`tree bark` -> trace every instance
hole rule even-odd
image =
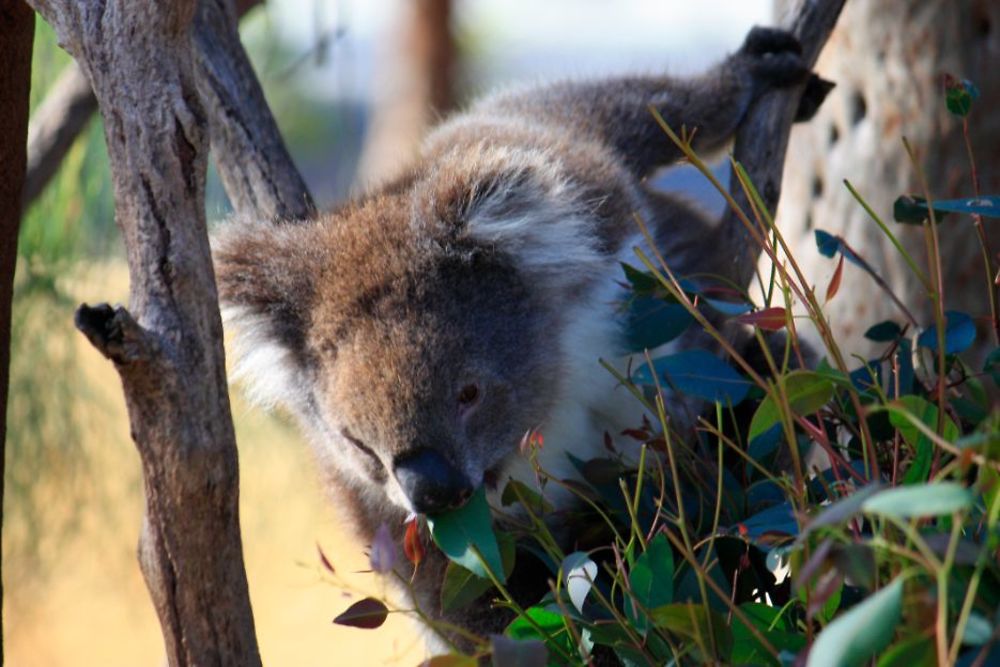
[[[313,210],[312,200],[302,179],[292,163],[240,42],[229,6],[222,0],[202,2],[195,24],[202,55],[196,72],[204,103],[209,106],[213,155],[227,191],[237,210],[253,210],[262,217],[306,218]],[[31,119],[28,143],[28,172],[23,202],[25,208],[40,194],[57,171],[63,159],[98,107],[87,78],[75,62],[68,66]],[[237,20],[263,0],[239,0],[234,8]],[[245,113],[254,117],[239,123],[226,122]],[[249,167],[237,167],[249,157]]]
[[[198,90],[208,115],[213,156],[224,187],[236,211],[271,220],[281,219],[292,220],[308,218],[315,213],[315,205],[306,185],[290,157],[238,35],[235,11],[226,0],[201,0],[195,22],[194,36],[196,52]]]
[[[357,182],[364,188],[393,177],[415,157],[428,127],[454,104],[453,86],[456,50],[451,28],[452,0],[407,0],[394,28],[395,37],[383,41],[391,45],[381,59],[374,109],[358,169]]]
[[[80,306],[76,324],[105,356],[113,360],[122,380],[134,439],[142,462],[146,493],[146,510],[139,547],[141,566],[160,620],[169,664],[260,665],[239,534],[237,455],[226,384],[221,325],[204,215],[204,182],[207,148],[206,121],[195,81],[191,31],[197,1],[113,0],[101,4],[82,0],[33,0],[32,4],[46,18],[91,81],[104,121],[116,203],[116,218],[125,238],[130,274],[130,313],[123,308]]]
[[[970,143],[978,159],[983,193],[1000,192],[1000,172],[996,168],[1000,147],[1000,116],[994,111],[1000,103],[1000,3],[982,0],[851,0],[818,69],[838,84],[813,122],[795,129],[791,139],[794,147],[785,166],[786,194],[777,220],[810,281],[821,288],[829,281],[836,263],[819,255],[814,238],[816,228],[841,236],[871,263],[923,327],[932,322],[932,310],[925,290],[875,223],[842,184],[849,180],[926,272],[924,234],[920,227],[892,223],[892,204],[900,194],[921,194],[919,180],[901,141],[904,135],[916,150],[935,198],[972,196],[973,186],[961,121],[946,110],[941,76],[946,72],[975,82],[982,93],[969,115]],[[979,339],[981,350],[996,344],[985,321],[989,313],[984,267],[977,235],[968,216],[954,216],[939,226],[946,307],[984,318]],[[835,336],[848,353],[871,358],[885,347],[862,338],[865,329],[888,318],[906,324],[906,318],[863,271],[846,264],[838,296],[826,306]],[[992,232],[993,272],[996,268],[1000,238],[986,219],[986,232]]]
[[[34,31],[34,12],[20,0],[0,0],[0,63],[5,63],[0,69],[0,163],[4,169],[4,177],[0,179],[0,509],[3,505],[3,488],[6,439],[6,412],[9,384],[11,318],[13,283],[17,252],[17,240],[21,217],[21,203],[27,157],[26,151],[32,52]],[[2,611],[0,613],[0,664],[3,656]],[[3,597],[2,577],[0,577],[0,609]],[[4,518],[0,510],[0,535]]]
[[[734,139],[733,158],[746,169],[769,211],[774,212],[781,196],[782,170],[791,130],[808,84],[802,84],[791,90],[779,89],[770,91],[761,96],[750,109]],[[798,38],[803,48],[803,63],[810,68],[814,66],[836,23],[844,4],[844,0],[797,0],[788,14],[790,20],[778,22]],[[727,210],[722,222],[720,243],[726,254],[732,258],[732,266],[728,276],[740,287],[747,287],[762,250],[732,210]],[[747,199],[733,171],[730,177],[730,192],[734,199],[753,221]],[[820,95],[816,103],[821,102],[828,89],[821,88],[810,92]]]

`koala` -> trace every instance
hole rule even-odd
[[[230,222],[213,239],[217,282],[226,322],[235,335],[236,369],[256,403],[287,408],[313,443],[327,484],[363,541],[384,523],[400,538],[407,515],[440,513],[462,505],[481,484],[495,495],[511,477],[537,488],[535,470],[518,448],[525,433],[537,430],[545,438],[537,462],[556,479],[578,477],[566,454],[586,460],[603,454],[603,433],[617,433],[642,421],[643,408],[598,362],[624,352],[619,307],[624,297],[620,261],[634,261],[633,247],[646,245],[634,218],[640,216],[675,273],[713,273],[732,263],[731,249],[719,247],[714,223],[680,200],[646,187],[645,178],[658,168],[676,161],[681,155],[650,114],[654,107],[672,127],[693,132],[695,149],[706,154],[724,147],[757,97],[769,88],[800,83],[808,77],[796,39],[779,29],[754,28],[738,51],[698,79],[634,76],[509,89],[487,96],[430,132],[416,161],[399,177],[311,221]],[[433,614],[438,608],[443,556],[418,571],[417,602]],[[502,615],[474,609],[450,620],[480,632],[501,630]],[[543,490],[556,508],[574,502],[557,484]]]

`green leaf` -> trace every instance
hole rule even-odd
[[[556,647],[561,647],[563,652],[569,655],[575,655],[579,652],[575,642],[566,627],[566,621],[561,615],[548,610],[540,606],[534,606],[525,610],[524,615],[520,615],[511,622],[504,631],[504,635],[512,639],[521,640],[541,640],[545,642],[550,654],[557,653]],[[549,664],[561,664],[561,662],[553,662]],[[542,632],[535,629],[536,624]],[[529,622],[528,617],[534,622]]]
[[[644,363],[633,373],[632,381],[641,385],[654,385],[654,373],[664,386],[674,388],[680,393],[710,401],[738,404],[746,397],[750,387],[750,382],[725,362],[706,350],[693,349],[655,359],[651,370],[648,363]]]
[[[501,504],[505,507],[509,506],[516,502],[521,504],[535,514],[540,515],[548,514],[554,511],[552,505],[544,499],[542,495],[522,482],[518,480],[511,478],[505,486],[501,496]]]
[[[566,591],[570,598],[571,602],[578,612],[582,614],[584,604],[593,584],[596,580],[598,569],[597,565],[586,552],[573,552],[565,557],[561,565]]]
[[[945,354],[954,354],[964,351],[975,341],[976,334],[975,325],[971,317],[964,313],[956,311],[945,311]],[[917,344],[934,352],[938,350],[937,327],[936,323],[923,331],[917,338]]]
[[[895,340],[902,334],[902,329],[897,323],[890,320],[886,320],[872,326],[864,333],[864,337],[875,342],[890,342]]]
[[[536,625],[549,635],[552,636],[565,630],[565,621],[562,616],[539,606],[534,606],[525,610],[525,614],[517,617],[506,628],[504,634],[513,639],[530,639],[545,638],[536,630]],[[525,616],[535,622],[532,624]]]
[[[631,284],[633,291],[638,294],[654,294],[660,287],[660,282],[651,274],[640,270],[626,263],[620,262],[622,267],[627,281]]]
[[[991,640],[994,628],[990,622],[977,612],[971,612],[967,620],[962,637],[962,643],[966,645],[981,646],[985,644]]]
[[[934,449],[932,440],[919,430],[916,425],[899,410],[890,410],[889,419],[892,426],[897,429],[905,441],[914,450],[914,457],[902,481],[903,486],[927,481],[930,472]],[[909,395],[900,398],[895,403],[901,405],[909,413],[915,417],[932,431],[936,431],[938,415],[937,406],[917,396]],[[943,438],[953,443],[959,436],[959,429],[950,416],[945,415]]]
[[[797,370],[790,373],[784,378],[785,388],[789,406],[794,414],[800,417],[813,414],[827,404],[834,394],[835,385],[830,379],[814,372]],[[752,419],[747,439],[752,440],[759,435],[767,431],[781,420],[781,408],[769,394],[758,407]]]
[[[822,256],[833,258],[840,249],[841,245],[839,238],[824,231],[816,229],[814,233],[818,250]]]
[[[862,664],[890,643],[901,618],[902,604],[903,578],[897,577],[892,583],[872,595],[835,619],[819,634],[809,653],[807,667],[843,667]]]
[[[886,650],[877,663],[877,667],[933,667],[937,665],[934,641],[924,636],[917,636],[905,639]]]
[[[902,195],[893,203],[893,217],[896,222],[907,224],[914,224],[919,225],[929,218],[929,209],[924,198],[914,195]],[[945,211],[934,208],[934,215],[936,222],[940,223],[947,215]]]
[[[710,637],[715,637],[715,646],[711,647],[715,652],[717,657],[727,658],[731,654],[733,643],[732,633],[723,616],[698,603],[674,603],[650,609],[650,619],[655,627],[668,631],[684,639],[710,646]]]
[[[695,319],[681,303],[666,301],[662,298],[650,296],[637,296],[629,300],[625,320],[626,347],[628,352],[637,352],[658,347],[680,336]]]
[[[990,375],[995,385],[1000,386],[1000,346],[991,351],[984,361],[983,371]]]
[[[743,603],[740,608],[758,631],[780,652],[785,651],[796,654],[805,646],[805,636],[787,631],[787,627],[781,618],[781,610],[762,603]],[[744,622],[738,617],[734,616],[732,620],[733,642],[733,650],[729,660],[730,664],[781,665],[779,661],[772,656]]]
[[[971,81],[955,79],[947,74],[946,83],[946,95],[945,100],[947,109],[953,114],[960,117],[966,117],[971,109],[972,104],[979,96],[979,90]]]
[[[935,211],[941,211],[995,218],[1000,217],[1000,196],[991,195],[966,198],[942,200],[935,200],[934,205]]]
[[[385,604],[376,598],[368,597],[353,604],[333,620],[335,624],[365,629],[372,629],[380,627],[385,621],[389,611]]]
[[[673,586],[674,566],[672,550],[665,535],[660,533],[648,542],[646,550],[638,556],[630,572],[629,581],[635,604],[627,604],[626,608],[629,617],[641,633],[645,634],[648,628],[648,620],[642,609],[653,609],[673,602]]]
[[[866,500],[862,505],[862,512],[904,519],[919,517],[947,515],[970,507],[973,502],[973,495],[968,489],[954,482],[940,482],[929,484],[920,484],[889,489],[881,492]]]
[[[480,487],[465,505],[453,511],[437,515],[428,515],[427,520],[431,535],[438,546],[450,559],[481,577],[488,579],[487,566],[502,584],[506,581],[498,544],[492,526],[492,518],[483,487]]]
[[[807,534],[818,527],[837,525],[846,521],[862,510],[863,503],[870,497],[884,488],[881,484],[876,482],[861,488],[850,495],[840,499],[828,506],[822,508],[820,512],[809,522],[803,534]]]
[[[446,567],[440,595],[442,610],[446,612],[454,611],[462,608],[474,601],[493,588],[493,584],[490,580],[481,577],[451,560]],[[513,571],[515,563],[515,540],[509,533],[502,532],[497,535],[503,566],[504,576],[509,577]]]

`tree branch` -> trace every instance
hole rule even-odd
[[[229,22],[229,11],[223,0],[204,1],[195,21],[200,43],[206,44],[211,52],[198,67],[199,87],[210,89],[220,81],[232,81],[232,92],[220,100],[214,95],[213,107],[218,107],[211,117],[219,119],[211,125],[212,145],[217,166],[237,210],[251,210],[262,216],[304,217],[311,208],[311,198],[287,152],[251,70],[245,52],[229,57],[214,41],[215,35],[225,33],[230,35],[225,48],[232,48],[236,22]],[[28,132],[28,175],[25,180],[23,204],[26,209],[45,189],[97,108],[97,101],[86,77],[75,62],[67,67],[32,117]],[[235,107],[237,119],[242,115],[241,104],[255,104],[254,118],[241,124],[245,129],[241,137],[235,128],[226,128],[227,116],[218,113],[231,113]],[[264,0],[238,0],[235,9],[237,20]],[[253,147],[256,154],[250,166],[237,167],[241,158],[238,150]],[[275,187],[285,189],[281,196],[301,207],[276,205]],[[260,191],[261,206],[254,208],[255,190]],[[234,61],[242,79],[238,80],[233,74],[234,66],[226,61]],[[233,183],[244,183],[239,193]],[[270,182],[277,186],[260,186]],[[248,71],[253,81],[247,81]],[[250,195],[239,196],[249,190]]]
[[[830,88],[815,78],[808,86],[804,83],[796,87],[770,91],[759,98],[749,111],[735,138],[734,159],[745,167],[770,212],[774,213],[780,197],[783,168],[791,127],[801,109],[806,112],[814,111]],[[801,0],[794,11],[792,21],[786,26],[802,43],[804,63],[811,69],[832,32],[845,0]],[[740,286],[748,285],[753,275],[761,250],[733,211],[729,210],[723,218],[720,230],[723,251],[731,258],[732,268],[729,276]],[[749,214],[750,208],[736,174],[730,173],[730,192],[738,204]]]
[[[77,64],[74,62],[67,66],[31,118],[28,133],[28,152],[27,173],[22,201],[25,210],[43,190],[57,171],[64,157],[97,109],[97,103],[87,79]]]
[[[3,503],[3,488],[6,439],[6,408],[8,400],[13,283],[17,253],[17,241],[21,218],[21,191],[24,183],[32,53],[35,17],[30,8],[20,0],[0,0],[0,63],[4,63],[0,70],[0,161],[5,175],[0,180],[0,509]],[[0,617],[0,663],[3,655],[2,621]],[[2,580],[0,580],[0,606],[3,598]],[[0,530],[4,521],[0,511]]]
[[[140,539],[140,563],[161,624],[170,665],[260,665],[239,532],[237,455],[225,376],[221,325],[204,215],[204,181],[207,149],[206,122],[195,80],[191,31],[197,0],[110,0],[100,3],[83,0],[32,0],[89,78],[103,116],[116,203],[116,219],[124,234],[131,277],[130,296],[132,315],[120,308],[82,306],[76,322],[98,349],[114,361],[122,381],[134,439],[141,458],[146,492],[146,513]]]
[[[306,185],[290,157],[238,35],[234,12],[226,0],[201,0],[194,32],[198,70],[198,89],[208,115],[214,159],[225,189],[235,209],[239,212],[266,219],[304,219],[316,213],[314,203]]]

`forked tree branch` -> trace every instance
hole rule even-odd
[[[203,1],[195,20],[195,31],[200,53],[196,73],[204,103],[208,106],[213,157],[228,193],[236,209],[267,218],[306,218],[313,210],[312,199],[304,182],[291,160],[237,35],[235,15],[237,20],[263,0],[239,0],[233,11],[224,0]],[[87,78],[75,62],[66,68],[31,118],[28,141],[28,166],[23,201],[25,209],[41,193],[54,175],[71,147],[97,109],[97,103]]]
[[[222,346],[222,332],[204,214],[204,183],[207,149],[206,119],[196,83],[191,31],[198,1],[120,0],[31,0],[90,79],[103,119],[116,201],[116,219],[124,235],[130,272],[130,313],[121,308],[82,306],[76,323],[101,352],[113,360],[122,380],[134,440],[141,458],[146,492],[146,511],[140,539],[140,563],[161,624],[169,664],[260,665],[243,559],[238,514],[239,476]]]
[[[315,206],[305,183],[291,159],[239,37],[235,11],[226,0],[200,0],[194,33],[198,89],[208,117],[213,157],[225,189],[236,211],[265,219],[303,219],[315,214]]]
[[[794,88],[773,90],[761,96],[749,111],[735,138],[733,155],[735,160],[744,166],[770,212],[774,213],[780,197],[783,168],[791,129],[801,105],[818,106],[828,89],[814,78],[808,93],[819,98],[802,100],[808,84],[802,84]],[[803,59],[808,68],[814,66],[836,23],[845,0],[801,0],[790,14],[791,22],[783,26],[798,38],[803,48]],[[720,228],[720,247],[731,259],[731,271],[728,276],[741,287],[748,286],[762,250],[733,211],[729,209],[723,218]],[[730,193],[749,217],[751,209],[736,174],[731,172]]]

